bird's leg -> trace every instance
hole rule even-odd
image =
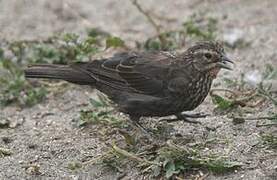
[[[181,120],[185,122],[197,124],[201,124],[201,122],[193,120],[187,119],[192,117],[188,116],[186,115],[188,114],[183,114],[182,113],[174,115],[178,118],[177,119]],[[194,116],[193,118],[195,118]]]
[[[131,123],[131,124],[134,128],[139,130],[149,137],[151,137],[151,132],[141,125],[139,122],[140,117],[134,116],[130,116],[129,120]]]

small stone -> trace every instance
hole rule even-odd
[[[12,151],[9,149],[0,147],[0,157],[3,156],[8,156],[12,154]]]
[[[23,124],[25,120],[25,118],[20,118],[20,119],[12,121],[10,121],[9,127],[11,128],[15,128]]]
[[[79,162],[71,162],[69,163],[68,164],[68,169],[73,170],[74,170],[78,169],[82,167],[82,164]]]
[[[4,128],[2,129],[6,128],[9,128],[10,124],[10,121],[8,119],[2,118],[0,120],[0,128]]]
[[[4,143],[7,144],[12,142],[12,139],[6,136],[5,136],[1,138]]]
[[[260,83],[262,82],[262,76],[261,72],[260,72],[257,70],[252,70],[254,71],[250,71],[245,74],[244,79],[245,82],[255,87]]]
[[[245,122],[245,119],[243,118],[238,117],[234,117],[233,119],[233,123],[234,125],[241,124]]]
[[[30,143],[32,144],[28,144],[28,148],[31,149],[35,149],[39,146],[36,144]]]
[[[243,31],[239,29],[229,29],[228,31],[224,33],[223,38],[224,40],[227,44],[228,45],[232,47],[235,47],[237,43],[240,43],[238,42],[242,41],[243,37]]]
[[[38,165],[31,165],[26,168],[26,173],[32,175],[40,175],[41,174],[40,170],[40,166]]]

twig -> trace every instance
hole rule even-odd
[[[277,119],[277,118],[276,114],[275,116],[261,117],[233,117],[234,119],[238,119],[241,120],[239,119],[243,120],[241,119],[248,120],[272,120]]]
[[[161,31],[161,26],[157,24],[148,12],[143,9],[141,5],[136,1],[138,0],[131,0],[132,4],[137,8],[139,12],[143,14],[147,19],[149,22],[154,28],[156,30],[157,36],[159,39],[162,45],[165,45],[166,44],[166,40],[163,35]]]
[[[277,119],[277,115],[273,115],[275,116],[270,116],[266,117],[268,116],[260,117],[231,117],[235,120],[238,121],[253,120],[273,120]],[[266,124],[257,124],[256,127],[271,126],[277,126],[277,123],[270,123]]]
[[[263,101],[264,100],[259,101],[258,103],[252,104],[248,103],[248,101],[249,101],[255,97],[257,96],[261,96],[260,93],[259,93],[255,91],[248,93],[247,94],[248,96],[240,98],[238,98],[239,96],[239,92],[236,92],[232,90],[226,89],[213,89],[210,91],[210,95],[212,96],[217,94],[214,92],[218,91],[227,92],[233,95],[234,97],[230,99],[228,99],[230,102],[231,100],[234,105],[246,106],[251,107],[256,107],[259,103]]]
[[[110,150],[101,155],[95,158],[82,163],[83,167],[84,166],[91,164],[94,164],[100,160],[104,157],[107,156],[112,153],[112,150]]]
[[[157,163],[143,159],[139,157],[134,154],[122,149],[118,147],[114,144],[112,147],[115,152],[119,154],[129,158],[135,161],[148,164],[149,165],[156,165],[161,166],[159,165],[161,164]]]
[[[9,149],[4,148],[0,147],[0,157],[8,156],[12,154],[12,151]]]
[[[153,19],[148,12],[143,9],[141,5],[136,1],[138,0],[131,0],[132,3],[139,11],[140,12],[145,16],[150,23],[155,29],[158,35],[159,34],[161,33],[160,27],[161,28]]]
[[[213,93],[217,91],[228,92],[234,95],[237,95],[237,92],[233,91],[229,89],[222,89],[224,88],[221,89],[217,88],[219,89],[214,89],[210,90],[210,94],[213,95],[215,94]]]
[[[204,180],[211,174],[207,173],[205,174],[201,177],[197,180]]]
[[[88,27],[92,27],[93,25],[89,20],[84,17],[81,13],[75,10],[77,8],[75,8],[70,4],[72,3],[66,2],[62,2],[64,7],[65,8],[69,10],[70,10],[70,12],[80,19],[84,25]]]
[[[263,96],[267,98],[272,101],[275,106],[277,106],[277,100],[273,98],[271,94],[267,91],[265,90],[262,84],[258,87],[258,93]]]
[[[273,126],[277,126],[277,123],[270,123],[268,124],[257,124],[256,127],[260,127]]]

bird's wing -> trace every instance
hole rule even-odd
[[[93,61],[90,63],[85,65],[82,69],[86,71],[91,74],[91,76],[100,82],[120,90],[152,95],[153,94],[157,94],[163,90],[165,77],[168,71],[168,67],[175,58],[173,55],[166,53],[160,52],[138,53],[120,53],[109,59],[102,60],[98,61]]]

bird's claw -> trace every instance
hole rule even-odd
[[[210,114],[205,114],[201,113],[191,114],[181,113],[181,116],[188,118],[204,118],[208,116],[210,116]]]
[[[183,118],[179,118],[167,119],[160,119],[159,122],[165,121],[169,123],[180,121],[186,122],[189,123],[197,124],[201,124],[201,122],[193,120],[192,120],[182,117]]]
[[[176,118],[170,119],[162,119],[158,121],[162,122],[160,121],[165,121],[169,123],[179,121],[181,121],[189,123],[197,124],[201,124],[201,122],[193,120],[188,119],[191,118],[203,118],[209,116],[209,114],[195,113],[197,114],[189,114],[182,113],[174,115],[176,116]]]

